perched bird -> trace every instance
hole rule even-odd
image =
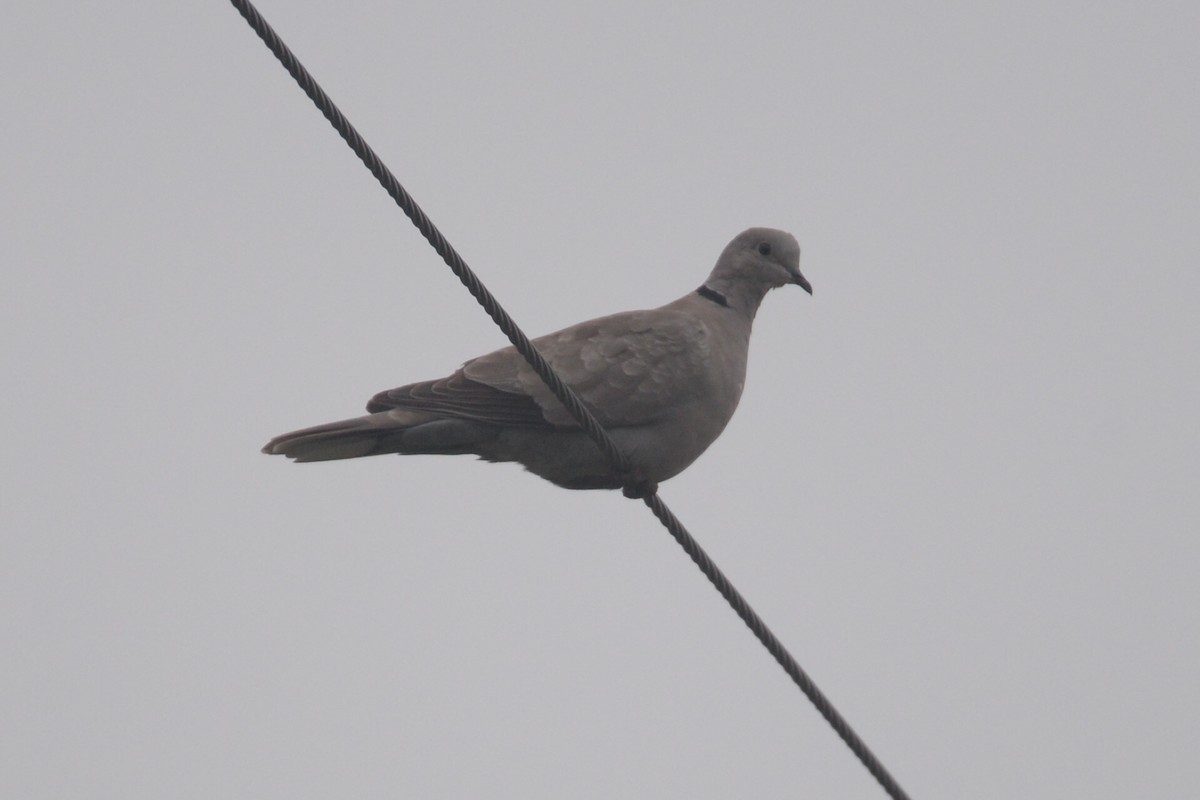
[[[492,462],[516,462],[553,484],[572,489],[615,489],[637,484],[652,487],[684,470],[719,436],[733,415],[743,389],[752,321],[764,296],[771,289],[793,283],[812,294],[812,287],[799,270],[800,247],[790,233],[768,228],[749,228],[728,243],[702,287],[658,309],[619,313],[584,322],[532,340],[541,353],[602,424],[628,460],[634,475],[620,475],[513,346],[470,360],[450,376],[381,392],[367,403],[368,415],[275,436],[262,450],[304,462],[332,460],[384,454],[473,454]]]

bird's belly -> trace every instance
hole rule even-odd
[[[502,431],[493,442],[480,449],[482,458],[494,461],[514,461],[522,464],[530,471],[560,486],[580,489],[621,488],[626,481],[616,473],[608,459],[587,435],[578,430],[511,429]],[[608,433],[629,462],[635,478],[656,483],[664,481],[678,474],[693,462],[720,434],[728,420],[728,415],[697,415],[680,413],[644,426],[611,428]]]

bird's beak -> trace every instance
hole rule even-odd
[[[811,295],[814,293],[811,285],[807,279],[798,271],[792,273],[792,283],[799,286]]]

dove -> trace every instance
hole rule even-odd
[[[660,308],[619,313],[594,319],[533,339],[534,345],[594,415],[626,457],[633,474],[618,474],[597,445],[590,439],[513,346],[469,360],[450,376],[380,392],[367,403],[367,415],[284,433],[270,440],[262,451],[307,463],[388,454],[472,454],[490,462],[517,462],[536,475],[567,489],[618,489],[638,485],[653,488],[687,468],[718,438],[732,417],[743,391],[752,323],[763,298],[769,290],[793,283],[811,294],[813,288],[799,270],[800,248],[794,236],[772,228],[749,228],[725,246],[709,276],[698,289]]]

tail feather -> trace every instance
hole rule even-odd
[[[424,413],[393,409],[387,411],[311,427],[276,436],[263,447],[263,453],[283,455],[299,462],[309,462],[346,459],[385,454],[455,454],[478,453],[478,446],[494,438],[497,433],[496,427],[468,420],[440,418]]]

